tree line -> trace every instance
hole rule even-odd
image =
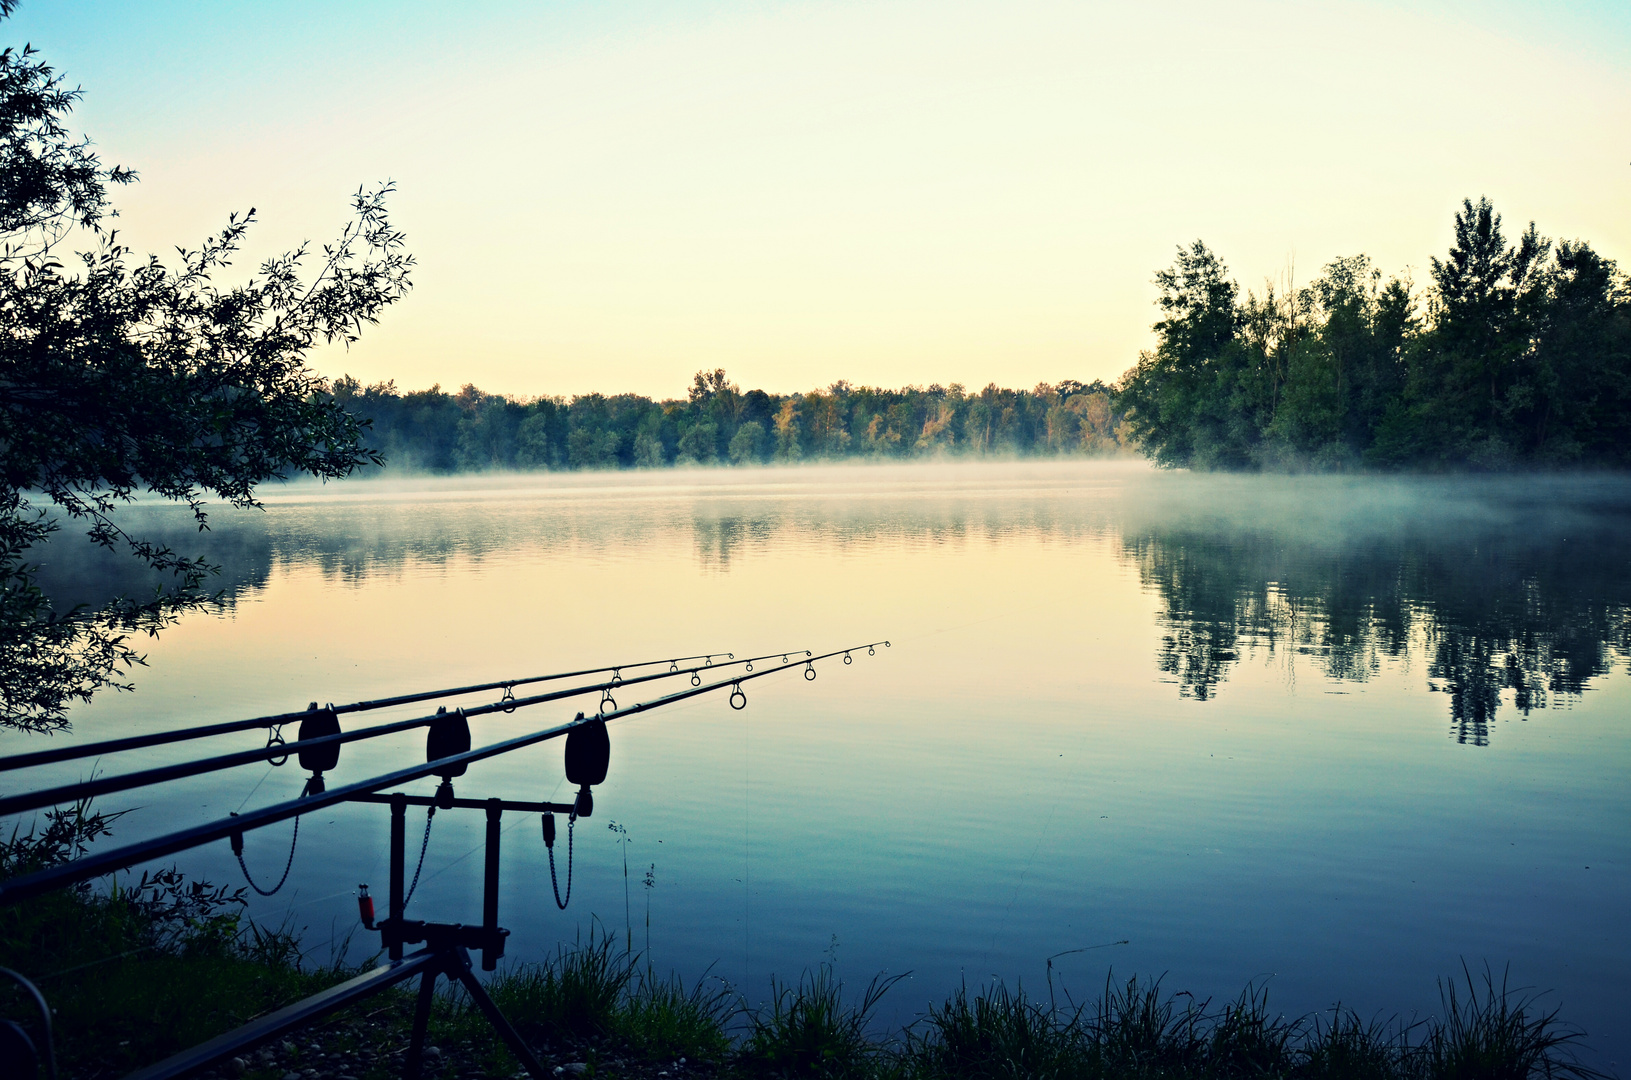
[[[992,386],[972,394],[959,384],[887,390],[840,381],[823,390],[784,395],[738,388],[721,369],[697,373],[686,398],[660,401],[634,394],[517,398],[484,392],[470,384],[453,394],[439,388],[400,393],[392,382],[365,386],[347,375],[332,384],[333,398],[373,426],[364,439],[369,449],[397,468],[441,472],[512,468],[537,469],[619,468],[837,460],[855,457],[886,459],[956,456],[1111,455],[1128,449],[1125,421],[1109,385],[1068,380],[1021,391]]]
[[[393,382],[366,386],[347,376],[332,386],[332,398],[372,426],[366,446],[395,467],[440,472],[511,468],[601,468],[872,459],[1143,453],[1163,466],[1229,470],[1476,469],[1631,465],[1631,287],[1616,265],[1582,241],[1546,240],[1532,222],[1513,244],[1488,199],[1463,200],[1448,253],[1429,262],[1430,283],[1421,291],[1404,275],[1386,279],[1365,254],[1335,259],[1305,287],[1266,285],[1262,295],[1242,291],[1219,256],[1197,240],[1157,275],[1157,343],[1114,385],[1067,380],[1023,390],[937,385],[890,390],[841,382],[800,395],[740,390],[721,369],[697,373],[686,399],[659,401],[633,394],[517,399],[476,389],[399,392]]]
[[[1617,266],[1582,241],[1549,241],[1531,223],[1513,244],[1488,199],[1462,201],[1448,255],[1430,260],[1430,283],[1421,295],[1405,276],[1386,280],[1365,255],[1336,259],[1308,286],[1242,294],[1219,257],[1198,240],[1154,279],[1160,290],[1157,342],[1117,384],[1114,395],[1143,451],[1161,465],[1209,469],[1500,468],[1631,465],[1631,289]]]

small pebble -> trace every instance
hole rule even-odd
[[[298,1072],[290,1071],[283,1074],[282,1080],[302,1080],[302,1075]]]

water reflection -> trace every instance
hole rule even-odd
[[[699,569],[729,574],[740,561],[787,549],[864,555],[870,550],[998,544],[1020,537],[1067,545],[1105,537],[1154,598],[1160,635],[1155,665],[1182,697],[1209,702],[1243,664],[1255,659],[1349,683],[1369,682],[1385,665],[1406,665],[1447,700],[1451,735],[1460,743],[1488,745],[1491,721],[1507,706],[1526,719],[1536,710],[1568,706],[1631,653],[1631,570],[1624,555],[1631,487],[1617,479],[1374,481],[1167,476],[1127,470],[943,470],[825,470],[692,477],[681,489],[629,481],[513,480],[418,491],[409,499],[376,484],[287,491],[263,514],[216,515],[215,530],[199,538],[184,515],[160,506],[132,510],[143,534],[204,555],[222,566],[220,605],[228,609],[258,594],[281,568],[314,568],[331,584],[349,588],[519,552],[532,561],[640,558],[649,551],[691,552]],[[150,589],[126,562],[72,541],[54,543],[42,559],[42,580],[67,606]]]
[[[1425,675],[1427,689],[1447,696],[1452,737],[1483,747],[1505,699],[1522,718],[1547,707],[1568,707],[1597,679],[1631,658],[1631,580],[1625,556],[1623,510],[1581,502],[1566,517],[1532,520],[1514,528],[1502,519],[1468,519],[1465,505],[1451,506],[1396,528],[1350,520],[1334,540],[1326,522],[1249,526],[1232,517],[1217,517],[1204,529],[1144,523],[1123,535],[1123,549],[1158,596],[1163,634],[1158,664],[1183,695],[1205,701],[1217,693],[1235,667],[1254,654],[1306,664],[1330,679],[1365,683],[1386,663],[1418,663]]]

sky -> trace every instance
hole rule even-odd
[[[722,367],[742,386],[792,393],[834,383],[1028,386],[1067,378],[1115,380],[1152,341],[1154,273],[1195,238],[1219,252],[1244,288],[1311,279],[1332,258],[1360,253],[1425,287],[1429,257],[1446,249],[1459,201],[1489,195],[1514,235],[1532,219],[1545,236],[1579,238],[1631,266],[1631,5],[1622,2],[1068,3],[971,0],[828,2],[447,3],[26,0],[0,32],[7,46],[29,41],[86,93],[74,117],[107,160],[137,169],[142,182],[116,193],[123,239],[139,251],[169,255],[219,229],[231,212],[257,207],[259,221],[236,271],[300,242],[337,236],[357,186],[394,179],[393,215],[418,263],[414,291],[350,349],[324,348],[309,358],[318,371],[411,389],[469,383],[519,397],[599,391],[681,396],[696,369]]]

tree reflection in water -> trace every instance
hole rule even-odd
[[[1623,516],[1572,517],[1565,530],[1539,522],[1513,531],[1428,520],[1387,536],[1365,530],[1349,539],[1308,533],[1293,523],[1284,528],[1241,526],[1214,520],[1207,528],[1146,525],[1123,534],[1123,549],[1161,600],[1159,666],[1188,698],[1212,698],[1244,656],[1256,653],[1311,663],[1331,679],[1363,683],[1387,661],[1422,663],[1431,690],[1448,695],[1453,738],[1466,744],[1488,745],[1490,726],[1510,690],[1510,706],[1526,719],[1534,709],[1569,705],[1597,678],[1631,659],[1631,571],[1627,565]]]
[[[1491,723],[1503,707],[1520,715],[1570,704],[1611,668],[1631,662],[1631,481],[1613,477],[1354,478],[1187,475],[1077,466],[1020,470],[999,466],[964,472],[919,465],[873,477],[866,470],[720,473],[696,495],[647,490],[632,480],[612,493],[578,494],[568,483],[511,500],[502,479],[452,505],[409,487],[399,497],[375,498],[368,482],[261,514],[217,515],[215,529],[202,536],[167,508],[136,508],[146,534],[222,566],[215,604],[224,609],[263,590],[278,568],[310,567],[341,588],[401,576],[406,566],[445,566],[523,549],[540,563],[587,553],[686,551],[709,573],[730,574],[738,562],[782,553],[842,552],[862,558],[871,550],[997,543],[1028,537],[1069,544],[1107,545],[1157,598],[1158,668],[1183,696],[1205,702],[1221,691],[1235,668],[1253,654],[1353,684],[1371,679],[1389,665],[1407,665],[1448,700],[1453,738],[1487,746]],[[155,582],[101,549],[53,542],[37,556],[56,610],[100,611],[109,597],[150,595]],[[727,486],[736,475],[764,478],[766,489]]]

